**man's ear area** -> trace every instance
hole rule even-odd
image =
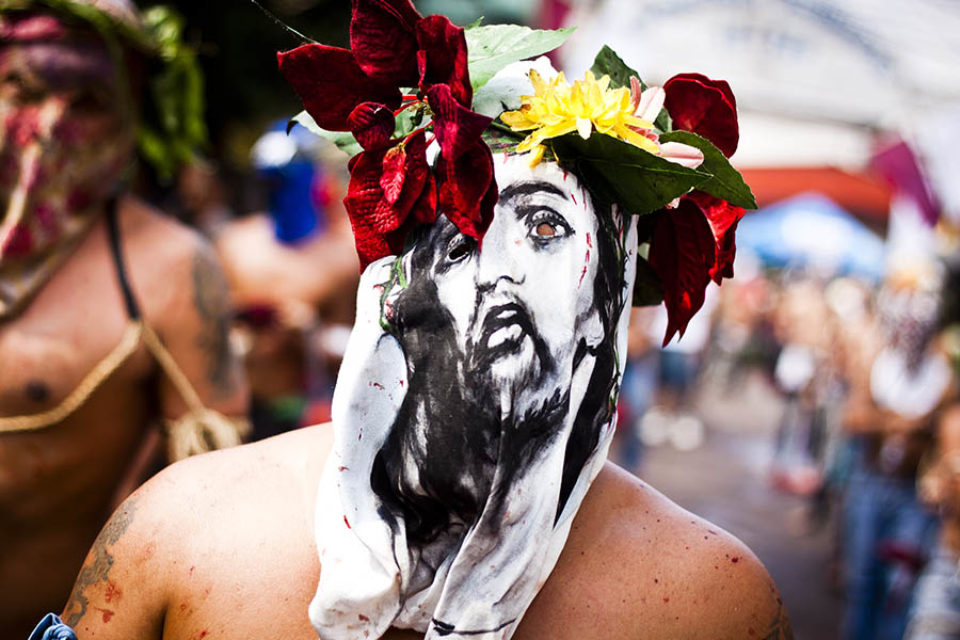
[[[590,489],[574,521],[566,547],[540,598],[556,598],[559,605],[550,606],[553,615],[562,610],[572,629],[585,621],[605,620],[607,637],[652,639],[657,638],[792,638],[786,610],[765,567],[741,541],[713,524],[682,509],[647,484],[608,462]],[[584,629],[585,637],[595,637],[596,627]]]

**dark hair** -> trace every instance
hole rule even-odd
[[[615,410],[615,389],[619,386],[616,327],[624,306],[622,292],[625,277],[624,254],[621,239],[626,220],[615,220],[614,216],[626,216],[625,212],[614,214],[612,205],[597,197],[589,185],[584,185],[591,198],[598,221],[597,245],[598,253],[597,275],[594,281],[594,299],[604,331],[604,338],[593,350],[595,364],[571,432],[566,448],[557,517],[559,516],[584,464],[597,445],[601,429],[612,417]],[[583,340],[579,346],[576,362],[586,354],[587,344]]]

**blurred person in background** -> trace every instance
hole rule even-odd
[[[817,415],[827,383],[828,361],[833,339],[829,312],[824,295],[824,286],[820,279],[803,274],[794,274],[785,280],[782,294],[775,315],[775,328],[781,347],[774,370],[774,380],[777,388],[785,399],[785,407],[777,432],[771,481],[777,486],[792,493],[810,495],[819,488],[821,455],[824,433]]]
[[[627,469],[635,470],[641,460],[643,445],[641,428],[643,417],[652,404],[656,391],[659,366],[660,347],[647,329],[656,312],[654,307],[639,307],[632,310],[627,340],[627,348],[628,360],[625,368],[619,403],[619,417],[616,446],[616,459]]]
[[[175,16],[162,10],[142,17],[127,0],[54,2],[7,0],[0,2],[0,372],[0,628],[5,638],[24,637],[38,616],[63,601],[93,539],[113,508],[162,463],[164,441],[173,459],[200,450],[240,443],[239,426],[222,415],[242,415],[247,405],[243,372],[228,343],[230,310],[224,278],[210,247],[197,235],[130,195],[138,140],[145,155],[163,165],[196,138],[162,128],[151,129],[145,114],[157,111],[144,95],[156,74],[190,72],[189,58],[179,54]],[[167,103],[182,104],[168,81]],[[160,25],[167,38],[161,42],[148,27]],[[156,57],[162,47],[167,56],[163,65]]]
[[[856,337],[862,344],[852,346],[847,377],[850,387],[844,414],[845,429],[854,437],[855,455],[846,492],[844,520],[844,545],[847,604],[845,637],[860,639],[902,638],[915,579],[936,536],[936,514],[921,503],[915,486],[921,460],[932,451],[938,417],[955,389],[951,367],[934,338],[937,326],[941,280],[938,265],[927,256],[893,256],[877,304],[879,336],[866,330]]]
[[[704,303],[698,315],[692,319],[683,335],[665,345],[659,355],[654,406],[643,416],[640,429],[644,443],[650,446],[656,446],[668,440],[678,450],[693,450],[700,446],[705,436],[704,423],[694,411],[694,394],[703,359],[703,354],[709,342],[713,323],[712,315],[719,299],[719,288],[710,286],[706,289]],[[662,336],[667,323],[666,308],[658,307],[654,316],[646,327],[651,336]]]
[[[353,319],[359,270],[349,221],[342,203],[346,181],[346,155],[297,124],[287,135],[285,121],[272,126],[253,147],[253,162],[269,193],[269,210],[238,218],[220,226],[214,242],[224,267],[238,314],[234,332],[242,349],[251,389],[251,416],[256,440],[307,424],[328,421],[333,384]]]
[[[957,399],[957,384],[960,379],[960,250],[946,261],[948,269],[943,288],[942,307],[943,329],[939,336],[944,351],[951,359],[954,372],[953,402],[941,415],[937,424],[937,448],[933,461],[922,474],[920,486],[923,499],[938,508],[941,519],[941,528],[937,546],[918,581],[906,636],[907,640],[944,640],[960,637],[960,542],[960,403]]]

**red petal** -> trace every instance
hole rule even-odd
[[[418,47],[415,32],[416,25],[422,18],[409,0],[354,0],[350,32],[351,47],[361,68],[371,77],[390,82],[395,86],[415,86],[418,80],[416,54]]]
[[[382,163],[385,151],[365,151],[355,156],[350,160],[349,167],[351,176],[347,196],[343,199],[351,222],[362,270],[371,262],[392,253],[383,233],[375,228],[373,223],[377,206],[383,197],[379,182],[382,170]]]
[[[680,129],[694,132],[711,141],[729,158],[735,151],[738,144],[739,134],[735,99],[729,85],[724,81],[716,81],[695,73],[675,75],[663,85],[666,93],[665,105],[673,121],[673,129]]]
[[[492,154],[489,147],[480,138],[453,163],[441,156],[437,159],[436,170],[439,187],[439,210],[463,233],[480,241],[492,221],[494,208],[498,195],[497,187],[494,177],[494,170]]]
[[[469,107],[472,103],[472,87],[469,79],[467,50],[464,29],[453,24],[446,16],[435,15],[424,18],[417,24],[416,33],[420,49],[417,55],[417,60],[420,76],[420,89],[426,93],[433,84],[447,84],[450,88],[453,96],[462,106]]]
[[[472,149],[492,120],[488,117],[476,113],[463,106],[454,98],[450,86],[443,84],[432,86],[427,95],[428,103],[434,114],[434,131],[443,157],[449,161],[455,161],[467,150]]]
[[[437,202],[436,183],[432,174],[428,172],[425,185],[418,199],[401,227],[386,235],[387,242],[391,249],[391,253],[398,254],[402,252],[405,247],[407,237],[411,231],[421,224],[433,224],[436,220],[437,212],[436,208]]]
[[[700,207],[710,225],[715,241],[717,253],[715,265],[710,269],[710,277],[719,285],[724,277],[729,278],[733,277],[733,265],[736,251],[735,234],[738,223],[745,213],[744,209],[731,205],[726,201],[699,191],[693,191],[685,197],[690,199]]]
[[[659,214],[650,245],[649,262],[661,280],[668,317],[668,324],[663,343],[664,347],[677,331],[682,336],[691,318],[703,305],[706,287],[710,280],[709,272],[715,263],[716,247],[711,228],[699,207],[691,200],[683,198],[676,210],[665,210]]]
[[[349,165],[351,176],[347,197],[343,199],[350,218],[362,269],[371,262],[387,255],[397,254],[403,250],[407,235],[417,224],[434,222],[436,217],[436,184],[427,164],[425,135],[422,130],[408,137],[404,145],[378,151],[365,151],[352,158]]]
[[[358,105],[348,116],[348,123],[353,134],[363,148],[369,150],[381,148],[388,145],[395,128],[395,120],[392,110],[381,104],[373,102],[365,102]]]
[[[383,199],[378,205],[376,219],[383,222],[378,224],[378,228],[388,232],[396,229],[405,220],[424,189],[429,173],[429,168],[426,157],[425,133],[421,130],[409,136],[404,144],[396,146],[387,151],[382,164],[383,172],[379,182],[383,193]]]
[[[414,206],[407,220],[415,224],[432,224],[436,221],[437,213],[437,185],[436,180],[432,172],[428,172],[426,182],[420,196]]]
[[[372,80],[360,68],[350,51],[318,44],[308,44],[286,52],[278,53],[279,70],[301,99],[306,110],[322,128],[333,131],[349,131],[348,116],[359,103],[369,101],[385,104],[390,110],[400,106],[401,96],[396,86]]]

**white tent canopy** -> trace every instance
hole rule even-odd
[[[609,44],[651,84],[659,84],[678,72],[696,71],[731,82],[742,116],[743,141],[735,159],[739,166],[827,164],[860,167],[869,154],[875,130],[895,131],[919,145],[930,165],[939,161],[932,145],[942,143],[943,137],[929,131],[928,123],[945,120],[951,111],[960,109],[960,2],[939,0],[585,0],[578,3],[569,22],[580,26],[565,47],[564,67],[573,75],[583,74],[601,44]]]

